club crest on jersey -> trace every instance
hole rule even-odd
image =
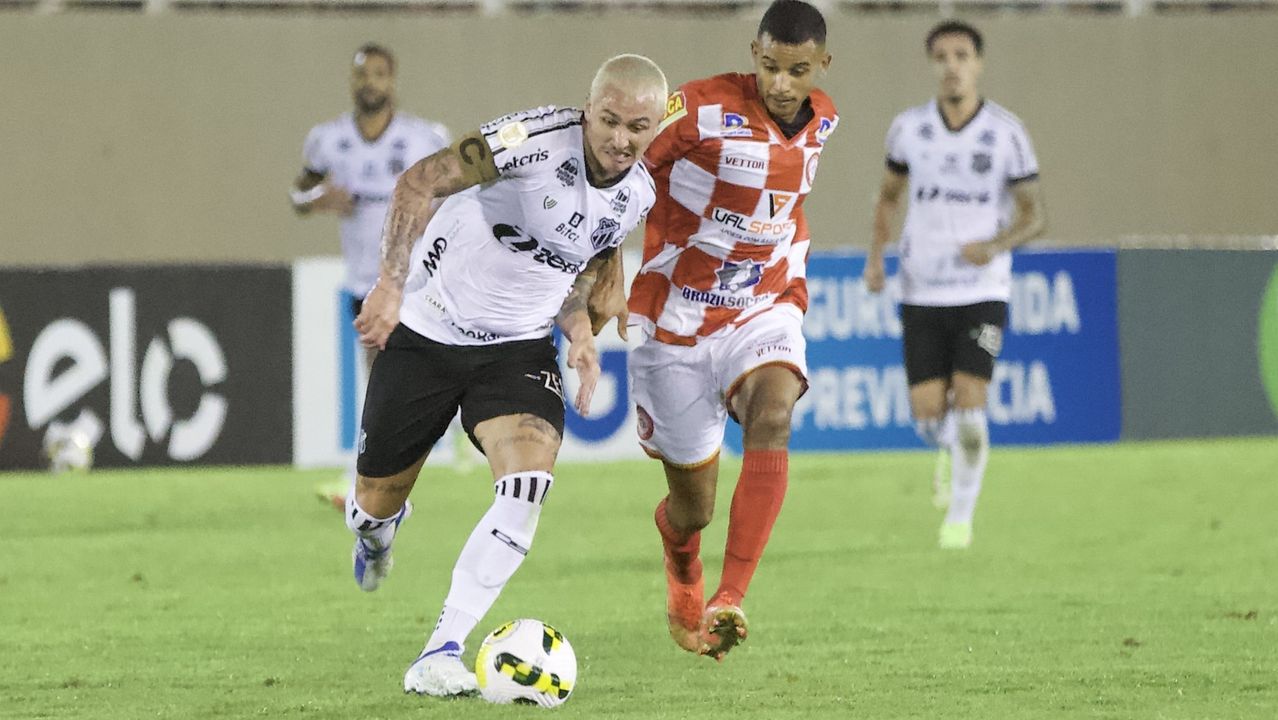
[[[529,133],[525,124],[521,120],[504,125],[499,129],[497,135],[504,148],[512,149],[519,146],[528,139]]]
[[[992,167],[992,159],[989,153],[978,152],[972,155],[971,167],[974,172],[978,174],[985,174],[989,172]]]
[[[920,138],[926,141],[930,141],[934,136],[934,129],[931,123],[925,123],[919,127],[918,132]]]
[[[795,195],[783,193],[770,192],[769,195],[769,216],[774,219],[785,210],[795,198]]]
[[[737,113],[725,112],[722,117],[721,130],[720,135],[723,137],[748,137],[752,135],[752,131],[748,126],[748,118]]]
[[[407,140],[403,138],[396,138],[392,143],[392,148],[397,152],[405,152],[407,149]]]
[[[822,145],[826,143],[833,131],[835,126],[832,120],[828,118],[821,118],[815,136],[816,141]]]
[[[591,234],[591,240],[592,246],[595,250],[599,250],[612,244],[615,234],[620,228],[620,224],[611,218],[606,217],[601,219],[599,225]]]
[[[572,187],[575,183],[580,171],[576,158],[569,158],[562,163],[556,171],[556,175],[559,182],[566,187]]]
[[[761,281],[763,265],[748,259],[738,262],[724,261],[720,268],[715,271],[717,277],[719,281],[719,290],[733,292],[756,285]]]
[[[988,146],[994,146],[996,139],[996,133],[992,130],[985,130],[979,135],[978,140],[981,144]]]
[[[628,188],[623,187],[612,200],[611,205],[612,212],[618,215],[623,215],[627,209],[630,196]]]

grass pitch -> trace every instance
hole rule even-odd
[[[928,503],[932,456],[922,453],[799,456],[792,459],[790,494],[745,607],[752,620],[750,638],[721,664],[680,652],[666,636],[660,551],[650,512],[665,487],[656,462],[560,466],[531,555],[470,642],[468,661],[485,631],[512,617],[536,616],[560,628],[574,645],[581,665],[577,691],[557,717],[649,719],[672,718],[1278,718],[1278,444],[1273,438],[1043,449],[994,449],[971,550],[945,553],[934,547],[941,516]],[[377,594],[361,594],[350,577],[350,537],[338,513],[313,499],[312,488],[333,474],[270,468],[105,472],[76,476],[0,475],[0,631],[0,718],[531,718],[546,710],[491,706],[477,699],[443,701],[400,694],[401,676],[435,621],[456,553],[492,497],[485,473],[427,469],[413,496],[419,510],[399,534],[395,572]],[[717,580],[735,464],[724,462],[718,517],[702,541],[710,589]]]

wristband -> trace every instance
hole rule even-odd
[[[292,202],[295,206],[301,206],[308,205],[314,202],[324,195],[326,191],[325,186],[321,184],[307,190],[294,189],[290,191],[290,195]]]

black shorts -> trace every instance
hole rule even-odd
[[[528,413],[547,420],[562,436],[565,410],[557,350],[550,338],[477,346],[447,345],[430,340],[399,324],[389,337],[384,351],[378,353],[371,368],[358,445],[357,471],[364,477],[386,477],[401,472],[417,461],[439,440],[460,408],[463,427],[476,447],[480,446],[473,432],[478,424],[496,417]]]
[[[358,318],[362,310],[363,302],[363,296],[355,296],[353,295],[349,297],[349,307],[352,319]]]
[[[988,380],[992,377],[995,360],[1001,350],[1003,331],[1006,325],[1007,302],[989,301],[964,306],[946,307],[900,305],[900,313],[903,327],[904,357],[908,383],[912,385],[939,378],[948,379],[958,370]]]

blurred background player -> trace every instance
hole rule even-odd
[[[395,59],[388,49],[372,42],[361,46],[352,58],[350,81],[354,110],[312,128],[306,137],[303,154],[304,168],[296,180],[290,197],[297,214],[328,213],[341,217],[340,234],[345,273],[342,287],[350,298],[346,322],[352,322],[377,278],[382,227],[396,178],[405,168],[449,145],[449,133],[443,125],[419,118],[396,109]],[[320,497],[342,509],[347,491],[355,476],[353,455],[344,480],[318,487]],[[363,353],[356,396],[363,398],[363,382],[375,351]],[[457,459],[463,463],[467,454],[458,452]],[[358,421],[359,405],[355,405]]]
[[[878,293],[885,285],[884,250],[890,242],[902,197],[908,186],[908,210],[900,239],[901,309],[905,363],[912,411],[918,436],[951,459],[949,493],[939,481],[934,493],[938,505],[949,504],[939,537],[940,548],[966,549],[972,541],[972,521],[988,458],[987,390],[1002,343],[1011,283],[1011,250],[1042,234],[1046,224],[1038,176],[1038,163],[1026,129],[1016,116],[980,94],[979,83],[983,69],[983,38],[974,27],[959,21],[939,23],[926,37],[925,47],[940,84],[936,99],[898,114],[888,131],[886,168],[874,214],[873,241],[863,276],[868,289]]]
[[[599,267],[649,211],[654,199],[653,179],[639,160],[657,132],[667,91],[664,75],[650,59],[623,54],[604,63],[594,77],[585,109],[544,107],[498,118],[413,166],[398,180],[385,225],[380,275],[355,324],[365,345],[381,349],[371,372],[359,443],[358,481],[346,504],[346,521],[355,534],[354,577],[363,591],[375,591],[391,568],[391,544],[400,524],[412,512],[407,500],[428,453],[459,409],[465,430],[485,454],[492,472],[494,499],[461,550],[437,625],[404,677],[404,691],[440,696],[475,692],[476,678],[461,660],[465,642],[530,550],[542,507],[553,484],[553,467],[563,437],[564,393],[551,327],[558,325],[570,343],[566,360],[582,381],[573,405],[586,416],[601,367],[585,306]]]
[[[794,0],[777,0],[766,10],[751,46],[755,74],[730,73],[688,83],[669,97],[662,131],[644,158],[657,183],[657,201],[646,225],[643,263],[633,284],[628,310],[643,330],[643,341],[629,359],[640,441],[647,454],[662,461],[670,493],[656,507],[655,520],[663,541],[668,588],[668,617],[670,634],[682,648],[720,659],[747,635],[747,623],[741,604],[782,504],[788,483],[788,444],[794,404],[807,388],[803,315],[808,304],[804,273],[810,238],[801,206],[813,182],[820,152],[839,121],[833,102],[814,86],[830,64],[824,17],[812,5]],[[741,424],[744,435],[744,464],[733,495],[722,576],[717,590],[705,604],[699,533],[712,519],[724,427],[729,416]]]

